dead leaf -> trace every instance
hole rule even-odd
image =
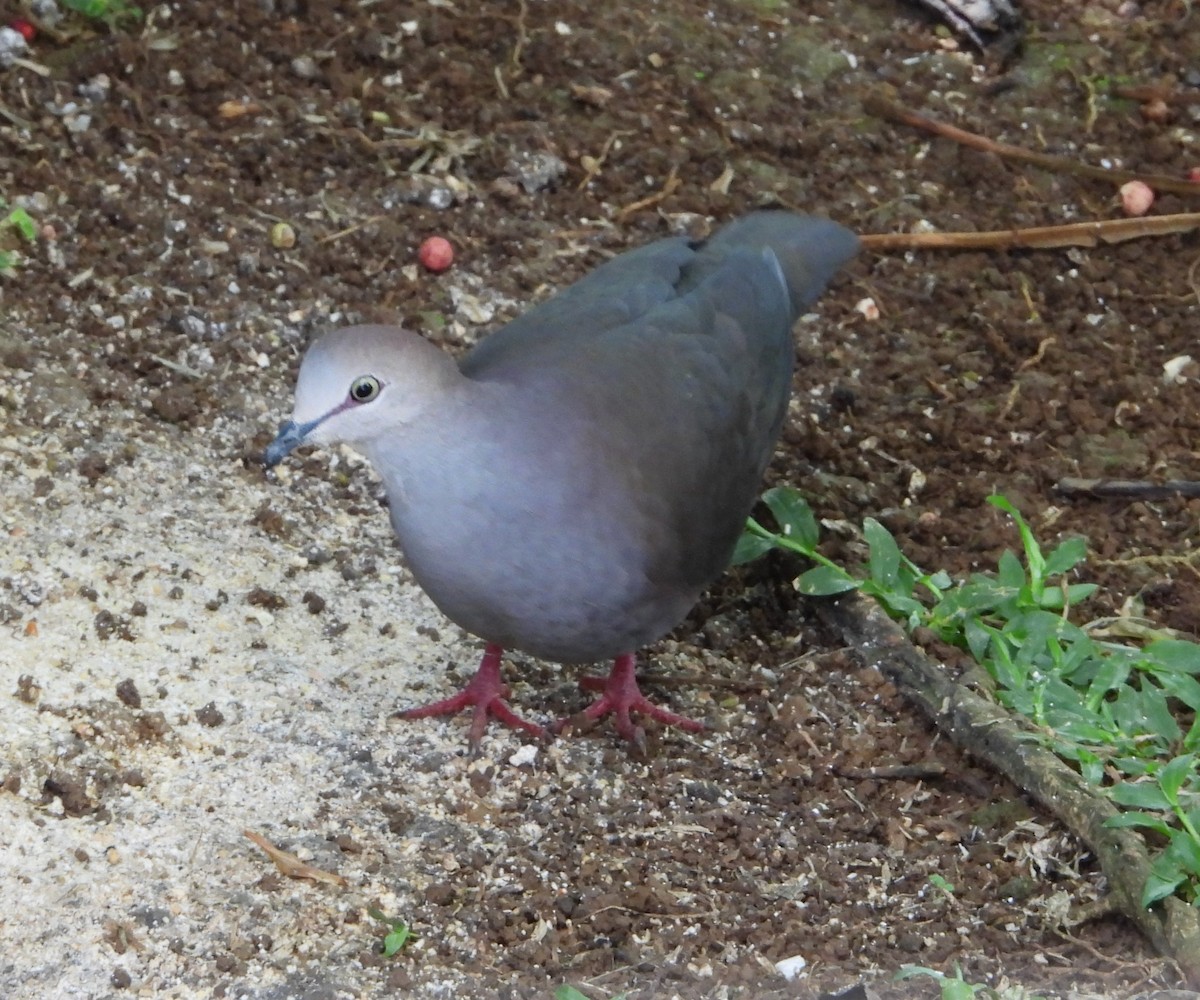
[[[598,108],[605,108],[614,96],[613,91],[603,86],[571,84],[571,93],[573,98],[583,104]]]

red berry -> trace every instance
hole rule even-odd
[[[439,236],[433,236],[427,238],[421,245],[418,252],[418,259],[425,268],[434,273],[440,273],[446,270],[452,265],[454,257],[454,250],[449,241]]]
[[[1200,167],[1191,167],[1186,178],[1191,182],[1196,183],[1200,183]]]
[[[9,27],[21,34],[27,43],[32,42],[36,34],[36,29],[32,23],[22,18],[14,18],[9,23]]]

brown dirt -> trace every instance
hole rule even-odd
[[[925,219],[938,228],[979,230],[1120,216],[1114,191],[1100,183],[1023,168],[871,119],[861,97],[886,87],[901,101],[1007,142],[1179,177],[1199,164],[1195,112],[1174,104],[1161,121],[1103,93],[1106,80],[1198,82],[1198,15],[1180,2],[1025,3],[1027,48],[1003,74],[949,44],[917,10],[885,0],[665,0],[652,4],[505,2],[399,4],[246,2],[160,7],[136,30],[42,36],[30,54],[52,74],[0,73],[5,197],[25,198],[42,236],[1,293],[6,314],[0,375],[10,386],[35,384],[15,421],[69,438],[70,473],[98,485],[135,460],[102,424],[116,402],[134,408],[129,441],[142,423],[201,438],[235,417],[261,430],[240,444],[213,444],[232,491],[265,484],[255,456],[288,406],[294,361],[315,331],[349,320],[400,320],[457,350],[499,321],[623,248],[771,202],[826,213],[863,233],[907,230]],[[603,996],[805,996],[888,975],[907,962],[1058,995],[1091,991],[1126,996],[1176,980],[1122,919],[1065,920],[1104,892],[1089,853],[1011,788],[942,742],[879,674],[855,670],[788,585],[798,565],[776,556],[730,575],[647,661],[662,698],[716,723],[717,736],[653,733],[648,760],[633,760],[606,727],[557,744],[534,769],[419,752],[423,737],[380,731],[363,764],[324,778],[340,819],[272,835],[326,844],[330,866],[357,864],[404,898],[422,948],[384,960],[364,904],[322,909],[316,950],[269,940],[226,950],[179,945],[182,979],[215,996],[544,995],[564,980]],[[995,490],[1013,499],[1045,540],[1082,532],[1095,555],[1085,575],[1104,587],[1088,612],[1101,617],[1137,600],[1154,621],[1195,634],[1200,615],[1194,556],[1200,502],[1063,501],[1053,490],[1062,475],[1197,479],[1196,364],[1169,381],[1163,363],[1195,351],[1197,238],[1175,236],[1088,251],[862,255],[801,328],[794,411],[769,480],[795,483],[834,527],[828,551],[853,562],[863,551],[850,527],[878,516],[919,564],[961,575],[991,565],[1016,536],[983,498]],[[338,467],[332,493],[304,482],[329,475],[328,456],[314,456],[295,477],[300,498],[261,508],[255,524],[284,557],[304,544],[316,502],[363,521],[383,518],[362,466]],[[515,701],[550,716],[582,705],[571,680],[545,664],[517,662]],[[225,904],[247,911],[246,941],[264,911],[317,906],[270,873]],[[418,243],[435,232],[457,246],[455,269],[438,278],[412,268]],[[71,823],[106,823],[89,790],[65,778],[56,786]],[[404,774],[442,775],[441,819],[408,801]],[[349,587],[393,557],[347,540],[342,575]],[[927,763],[937,778],[880,781],[869,767]],[[136,642],[136,612],[106,620],[112,647]],[[809,977],[785,985],[770,964],[796,954],[808,959]],[[537,157],[561,160],[563,175],[537,188],[528,165]],[[295,247],[273,247],[268,230],[279,219],[295,227]],[[679,187],[649,208],[620,210],[661,190],[672,176]],[[137,951],[114,948],[114,963],[139,978]],[[195,471],[161,469],[164,496]],[[1186,211],[1196,203],[1164,194],[1154,211]],[[139,706],[107,707],[137,732]],[[854,307],[869,296],[881,311],[872,321]],[[213,706],[212,732],[235,724]],[[497,761],[517,745],[497,734]],[[137,935],[168,934],[144,919]]]

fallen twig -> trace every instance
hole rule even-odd
[[[1177,497],[1195,498],[1200,496],[1200,481],[1178,480],[1169,480],[1158,483],[1146,481],[1103,479],[1092,479],[1068,477],[1059,480],[1054,489],[1066,496],[1091,496],[1101,498],[1115,498],[1133,501],[1161,500]]]
[[[1083,163],[1064,156],[1041,153],[994,140],[933,119],[895,103],[878,93],[868,95],[864,102],[864,109],[879,118],[908,125],[957,142],[965,146],[1013,160],[1033,164],[1055,172],[1066,173],[1103,181],[1118,186],[1132,180],[1140,180],[1161,193],[1165,191],[1185,196],[1200,197],[1200,184],[1182,179],[1160,175],[1152,175],[1116,168],[1106,168]]]
[[[622,223],[628,216],[648,207],[655,205],[664,200],[675,192],[681,184],[676,167],[672,168],[666,179],[662,188],[657,192],[621,208],[617,213],[616,220]]]
[[[349,884],[345,878],[335,873],[327,872],[307,864],[293,854],[283,850],[270,843],[265,837],[251,830],[244,830],[242,834],[267,853],[281,873],[291,878],[306,879],[323,882],[340,887],[345,887]]]
[[[1165,103],[1192,106],[1200,105],[1200,92],[1153,85],[1117,85],[1112,88],[1112,95],[1121,98],[1146,103],[1159,100]]]
[[[1107,878],[1110,894],[1124,914],[1162,954],[1174,960],[1193,989],[1200,985],[1200,911],[1171,896],[1148,910],[1140,904],[1141,895],[1151,864],[1141,838],[1132,830],[1107,828],[1104,823],[1119,812],[1113,804],[1055,755],[1036,744],[1033,731],[995,703],[951,680],[944,668],[927,658],[877,604],[856,593],[822,604],[822,615],[835,627],[864,663],[877,667],[893,678],[904,695],[916,703],[956,744],[1013,781],[1057,817],[1094,852]]]
[[[981,232],[947,232],[870,234],[859,237],[863,246],[875,250],[926,248],[953,249],[1047,249],[1071,246],[1093,247],[1101,243],[1116,243],[1134,239],[1190,231],[1200,228],[1200,213],[1182,213],[1169,215],[1097,221],[1051,226]]]

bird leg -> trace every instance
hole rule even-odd
[[[546,730],[541,726],[523,719],[514,712],[505,700],[510,694],[510,688],[502,682],[499,663],[504,650],[499,645],[488,643],[476,674],[460,692],[448,698],[399,712],[401,718],[412,719],[455,714],[468,707],[473,707],[473,715],[468,738],[472,754],[477,750],[490,716],[511,727],[522,729],[536,737],[546,737]]]
[[[580,679],[580,686],[586,690],[600,690],[602,696],[581,713],[582,717],[594,720],[611,713],[619,735],[644,750],[645,734],[641,726],[635,725],[629,716],[631,712],[650,717],[665,725],[674,726],[693,732],[703,731],[705,727],[703,723],[669,711],[653,704],[641,693],[636,680],[636,656],[631,653],[617,657],[608,678],[587,676]],[[570,719],[558,721],[553,728],[557,732],[569,723]]]

